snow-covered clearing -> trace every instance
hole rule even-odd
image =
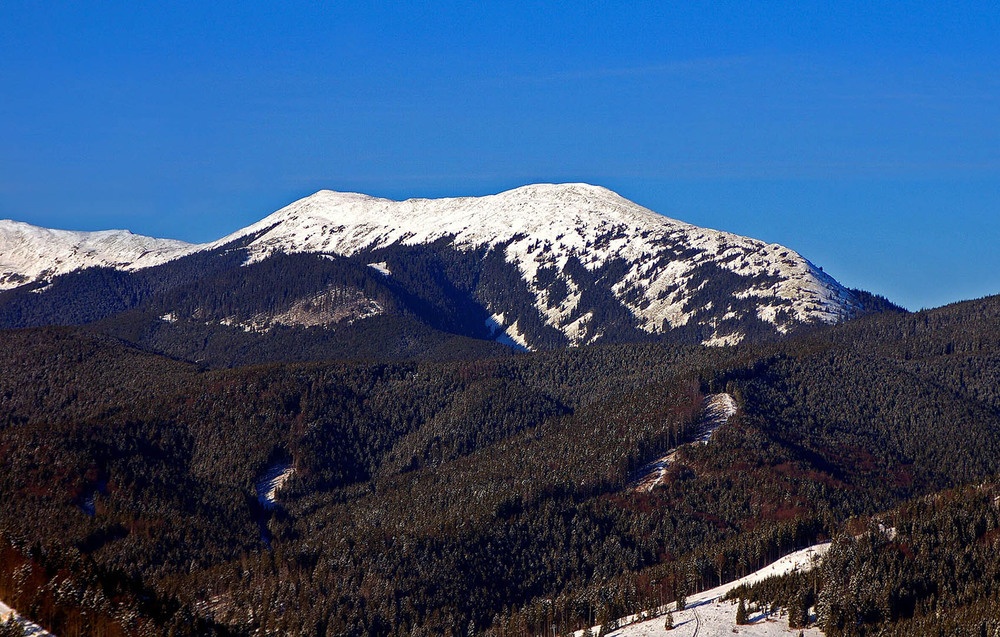
[[[735,620],[737,605],[731,602],[723,602],[719,599],[733,589],[746,584],[755,584],[770,577],[782,575],[797,571],[806,572],[818,566],[830,543],[823,543],[794,552],[751,574],[718,587],[689,596],[685,610],[674,612],[674,630],[667,631],[664,626],[665,620],[663,614],[652,619],[634,623],[638,617],[626,617],[618,623],[627,625],[609,634],[618,637],[728,637],[735,634],[757,637],[773,637],[803,633],[806,637],[821,637],[825,634],[817,628],[789,628],[786,614],[766,616],[760,613],[750,613],[750,624],[737,626]],[[595,627],[591,629],[596,636],[599,627]],[[580,637],[584,631],[576,631],[575,636]]]
[[[21,625],[24,630],[24,634],[29,637],[55,637],[40,626],[24,618],[14,610],[2,602],[0,602],[0,622],[6,621],[9,617],[13,616],[15,620]]]
[[[730,417],[737,411],[737,405],[735,400],[729,393],[720,393],[705,396],[701,415],[697,427],[698,432],[695,439],[691,444],[706,444],[711,438],[715,430],[727,422]],[[636,492],[648,492],[663,481],[668,468],[675,458],[679,448],[674,448],[660,458],[644,466],[639,472],[640,477],[631,484],[631,489]]]
[[[369,263],[367,266],[377,271],[384,276],[390,276],[391,272],[388,266],[387,262],[380,262],[376,263]]]
[[[288,463],[281,462],[271,465],[258,479],[255,486],[258,501],[266,510],[277,506],[277,492],[291,476],[294,472],[294,468]]]

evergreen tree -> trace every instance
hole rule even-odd
[[[737,625],[744,625],[748,623],[747,612],[744,600],[740,598],[736,613],[736,621],[735,619]]]

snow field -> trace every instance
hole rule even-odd
[[[728,592],[742,585],[758,583],[768,578],[797,571],[806,572],[818,566],[829,547],[830,543],[821,543],[792,553],[751,574],[718,587],[689,596],[685,610],[674,612],[674,630],[667,631],[664,626],[666,616],[662,615],[652,619],[640,621],[634,616],[622,619],[620,623],[627,625],[609,634],[616,637],[729,637],[735,634],[757,637],[797,636],[801,632],[806,637],[822,637],[824,633],[817,628],[790,629],[786,615],[766,616],[759,613],[750,613],[750,624],[737,626],[735,622],[737,603],[719,601]],[[577,631],[574,637],[581,637],[584,631]],[[598,634],[599,626],[592,629],[594,635]],[[675,605],[670,603],[669,608],[674,609]]]
[[[276,463],[268,468],[258,479],[255,486],[258,502],[265,508],[269,509],[277,506],[277,494],[280,489],[285,483],[294,473],[294,469],[289,463]]]

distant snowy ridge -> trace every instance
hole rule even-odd
[[[864,310],[856,296],[790,248],[724,232],[702,228],[660,215],[600,186],[573,184],[534,184],[489,196],[396,201],[359,194],[323,190],[280,209],[259,222],[212,243],[195,245],[134,235],[127,231],[77,232],[50,230],[10,221],[0,222],[0,290],[98,264],[129,270],[161,264],[197,251],[225,248],[237,242],[249,252],[248,265],[278,253],[310,253],[351,257],[391,246],[419,246],[441,241],[459,251],[476,250],[499,255],[520,274],[542,323],[558,331],[570,346],[599,341],[605,333],[600,317],[607,305],[595,306],[595,294],[619,304],[637,331],[656,335],[690,324],[698,327],[698,340],[708,345],[733,345],[744,339],[748,321],[784,333],[801,323],[834,323]],[[531,349],[539,335],[524,320],[524,309],[485,299],[486,314],[509,319],[496,325],[498,337]],[[385,260],[367,263],[387,277],[392,275]]]
[[[261,221],[209,245],[216,248],[251,235],[251,262],[276,253],[304,252],[349,255],[395,244],[418,245],[449,238],[457,248],[489,247],[504,250],[507,261],[516,265],[536,296],[536,306],[549,324],[563,332],[572,344],[584,344],[582,329],[590,316],[572,316],[582,294],[570,276],[564,278],[570,292],[557,302],[550,302],[548,290],[536,284],[540,268],[553,268],[560,274],[574,256],[591,272],[618,258],[626,263],[625,271],[609,284],[614,295],[638,318],[640,328],[652,334],[687,324],[696,308],[687,307],[695,291],[687,286],[693,268],[706,262],[744,277],[770,277],[766,282],[741,290],[742,297],[758,297],[757,317],[785,331],[778,314],[786,310],[795,321],[833,323],[861,309],[853,294],[791,249],[734,234],[702,228],[660,215],[636,204],[607,189],[586,184],[535,184],[488,196],[396,201],[359,194],[324,190],[286,206]],[[723,331],[704,339],[707,345],[724,345],[738,343],[742,335]],[[517,325],[503,325],[509,337],[518,339]],[[487,308],[498,313],[505,308]]]
[[[0,220],[0,290],[13,288],[26,283],[89,267],[104,266],[127,270],[153,266],[172,260],[199,248],[181,241],[136,235],[127,230],[114,230],[86,232],[47,229],[16,221]]]

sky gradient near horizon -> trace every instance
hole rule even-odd
[[[490,194],[528,183],[581,181],[602,185],[658,212],[681,220],[788,245],[852,288],[863,287],[914,309],[1000,292],[1000,15],[997,2],[932,3],[820,2],[776,3],[487,3],[42,3],[14,1],[0,9],[0,216],[43,226],[87,230],[125,227],[138,233],[197,241],[214,240],[322,187],[399,198]]]

